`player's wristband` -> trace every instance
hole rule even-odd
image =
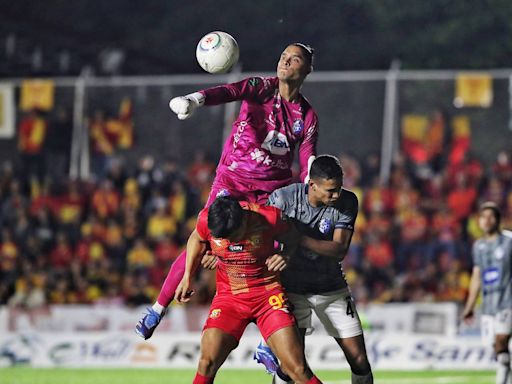
[[[188,99],[190,100],[196,104],[196,106],[201,106],[203,105],[205,101],[205,97],[203,93],[199,92],[195,92],[184,96]]]

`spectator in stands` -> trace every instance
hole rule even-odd
[[[462,173],[458,173],[455,182],[454,188],[449,192],[447,202],[448,202],[448,206],[457,220],[461,222],[462,228],[462,234],[465,240],[466,236],[467,221],[471,213],[473,212],[477,197],[477,189],[474,184],[469,184],[466,174]]]
[[[18,147],[20,155],[22,171],[21,175],[26,178],[24,181],[35,180],[41,183],[46,173],[43,151],[47,134],[48,124],[45,118],[35,109],[26,113],[21,119],[18,129]]]
[[[183,223],[186,218],[188,201],[187,192],[182,181],[176,180],[172,185],[171,192],[168,201],[169,211],[171,215],[177,223]]]
[[[81,237],[78,242],[75,248],[75,257],[83,268],[92,263],[102,260],[106,257],[106,252],[102,242],[94,238],[92,234],[92,226],[88,223],[82,224],[81,233]]]
[[[146,200],[154,189],[159,187],[163,181],[164,175],[161,169],[157,167],[154,159],[152,156],[146,155],[139,160],[138,169],[136,175],[136,177],[143,200]]]
[[[114,144],[112,138],[108,135],[107,128],[107,122],[105,116],[105,112],[102,110],[96,110],[93,117],[88,123],[91,142],[92,155],[91,160],[93,174],[99,178],[103,177],[105,174],[107,165],[110,158],[114,152]]]
[[[104,242],[107,253],[112,267],[115,271],[119,271],[123,272],[125,269],[125,263],[126,247],[125,242],[123,236],[122,229],[118,222],[114,219],[109,219],[107,223]]]
[[[121,209],[124,213],[125,210],[131,210],[138,211],[141,207],[141,202],[142,200],[137,182],[134,178],[128,178],[125,182],[123,189],[123,195],[121,199]]]
[[[400,239],[397,251],[396,266],[398,272],[404,272],[408,267],[408,263],[413,256],[418,256],[421,261],[421,267],[424,267],[427,261],[427,245],[426,245],[428,226],[428,221],[425,215],[415,206],[410,206],[399,219],[400,229]]]
[[[26,276],[20,277],[16,282],[14,295],[8,300],[8,305],[13,306],[18,306],[30,309],[40,307],[47,303],[46,292],[46,286],[47,276],[43,273],[39,273]]]
[[[505,207],[505,202],[506,194],[507,190],[505,189],[505,185],[496,175],[491,175],[482,191],[480,195],[480,199],[484,201],[492,201],[496,203],[501,209]]]
[[[123,159],[119,155],[111,158],[107,164],[106,173],[105,178],[109,179],[112,183],[115,189],[119,191],[122,190],[123,186],[124,186],[128,176],[127,175]]]
[[[373,212],[382,212],[386,214],[392,212],[393,206],[393,200],[392,195],[390,189],[386,185],[382,183],[380,179],[376,176],[373,180],[371,187],[366,191],[363,203],[363,207],[366,213]]]
[[[482,181],[484,174],[483,166],[479,160],[470,153],[465,153],[460,162],[450,164],[446,170],[446,174],[449,187],[452,189],[457,187],[461,178],[465,179],[466,183],[470,186],[478,189]]]
[[[155,260],[154,255],[150,248],[146,244],[144,240],[139,238],[135,242],[134,246],[132,248],[128,253],[127,258],[127,265],[129,270],[134,271],[139,271],[146,272],[155,264]]]
[[[19,256],[19,246],[15,242],[12,236],[11,230],[7,228],[3,228],[1,233],[2,235],[0,241],[0,274],[2,282],[8,284],[13,284],[16,279],[18,272],[18,268],[20,263]]]
[[[430,225],[430,241],[428,247],[428,253],[427,260],[430,262],[435,262],[439,253],[442,252],[447,252],[452,260],[457,259],[457,239],[459,239],[461,232],[461,228],[460,223],[449,209],[445,203],[443,203],[440,210],[434,213]]]
[[[152,157],[143,157],[136,172],[130,173],[121,162],[112,161],[107,173],[100,178],[82,181],[45,182],[30,189],[18,180],[8,162],[0,170],[0,225],[5,228],[0,244],[0,303],[5,303],[14,295],[13,303],[45,303],[52,292],[70,291],[64,302],[90,303],[104,300],[115,302],[126,298],[130,304],[154,300],[156,286],[195,225],[198,202],[197,195],[189,188],[174,159],[167,159],[160,169]],[[512,229],[512,186],[509,180],[509,160],[500,153],[497,162],[487,169],[490,178],[484,179],[481,164],[473,160],[452,168],[449,177],[447,168],[420,183],[411,177],[400,156],[395,158],[389,184],[378,180],[378,157],[369,156],[365,161],[371,164],[361,168],[354,157],[343,157],[351,174],[352,189],[361,196],[362,206],[345,268],[347,274],[357,281],[351,285],[359,301],[440,300],[460,296],[467,277],[465,251],[480,234],[474,215],[478,184],[481,179],[483,195],[501,201],[504,211],[502,227]],[[196,301],[207,302],[212,295],[210,275],[199,275],[201,289]],[[409,248],[404,257],[400,252],[419,227],[423,246]],[[51,258],[54,251],[65,260],[60,272],[56,274]],[[409,223],[410,207],[416,207],[423,219]],[[57,233],[65,234],[67,246],[61,249],[56,240]],[[159,206],[165,207],[163,217],[150,223]],[[125,280],[138,286],[128,293]],[[450,275],[450,281],[440,282],[440,276]],[[71,262],[67,261],[69,247],[72,253]],[[468,185],[468,175],[477,182]],[[359,168],[363,169],[361,180],[358,175]],[[464,229],[470,236],[462,237]],[[469,217],[466,226],[462,220]],[[162,224],[170,220],[172,225]]]
[[[91,200],[91,206],[94,213],[98,215],[99,218],[104,219],[108,217],[114,217],[118,213],[120,202],[120,198],[118,192],[115,190],[111,181],[107,179],[101,181],[98,189],[93,193]]]
[[[54,248],[50,254],[50,264],[54,270],[64,272],[70,268],[73,260],[73,251],[68,239],[64,232],[58,232],[56,239],[56,244]]]
[[[65,178],[69,171],[70,150],[72,146],[72,131],[73,127],[69,111],[64,107],[60,106],[57,107],[54,119],[50,121],[48,130],[47,143],[45,146],[45,151],[46,163],[49,164],[48,172],[51,177],[56,180],[60,180]]]
[[[215,164],[209,160],[207,154],[202,150],[197,150],[194,154],[194,160],[192,164],[188,167],[187,173],[187,177],[188,181],[192,187],[201,190],[206,187],[206,188],[210,188],[211,183],[213,180],[215,169]]]
[[[497,156],[495,163],[491,167],[492,174],[501,181],[505,188],[510,188],[512,185],[512,163],[510,153],[506,151],[500,151]]]
[[[2,205],[1,206],[1,211],[2,221],[4,225],[10,226],[14,226],[16,222],[17,218],[17,212],[19,209],[26,210],[29,206],[29,199],[23,195],[19,181],[17,179],[13,179],[10,184],[8,193],[5,197]]]
[[[362,169],[362,176],[361,181],[363,187],[368,187],[372,184],[376,177],[378,177],[380,173],[380,156],[376,153],[372,153],[365,157]]]
[[[149,217],[147,227],[147,236],[150,240],[154,241],[158,241],[166,236],[173,236],[176,234],[177,228],[176,220],[171,216],[167,212],[167,208],[165,204],[160,204],[162,205],[157,206],[153,214]]]
[[[393,206],[395,214],[400,219],[407,214],[408,210],[413,206],[417,207],[420,201],[420,194],[417,190],[412,187],[411,182],[407,177],[402,178],[400,183],[396,186],[392,192]]]

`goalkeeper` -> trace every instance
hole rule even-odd
[[[292,167],[295,149],[298,147],[301,180],[306,181],[309,167],[315,157],[318,132],[317,116],[311,105],[300,93],[301,86],[313,67],[313,48],[301,43],[294,43],[287,46],[281,55],[277,64],[277,76],[268,78],[253,77],[236,83],[214,87],[181,97],[173,98],[170,102],[170,108],[182,120],[191,116],[195,108],[204,105],[208,106],[237,101],[241,101],[240,113],[224,146],[210,194],[206,204],[207,208],[218,196],[230,196],[237,199],[261,204],[265,203],[271,192],[289,184],[292,178]],[[145,339],[150,338],[174,297],[176,289],[184,274],[186,255],[184,251],[173,264],[165,280],[157,300],[135,327],[136,333]]]

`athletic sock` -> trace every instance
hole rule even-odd
[[[165,311],[166,307],[158,303],[158,301],[152,305],[152,309],[160,315]]]
[[[201,374],[197,373],[194,379],[193,384],[213,384],[214,382],[214,377],[210,377],[202,376]]]
[[[275,384],[292,384],[294,383],[292,379],[282,371],[280,367],[278,367],[275,374],[274,374],[272,383]]]
[[[510,355],[508,351],[504,351],[506,352],[501,352],[497,354],[496,358],[498,365],[496,375],[496,384],[510,384]]]
[[[175,293],[176,289],[181,281],[183,277],[185,269],[186,261],[186,251],[183,251],[172,264],[157,299],[157,302],[164,307],[168,307],[174,298]]]
[[[281,367],[278,367],[277,371],[276,369],[276,374],[279,378],[285,382],[293,382],[290,377],[285,373],[282,371]]]
[[[373,384],[373,375],[371,370],[370,372],[364,375],[357,375],[352,372],[352,376],[351,383],[354,384]]]
[[[322,384],[322,382],[315,376],[314,376],[305,384]]]

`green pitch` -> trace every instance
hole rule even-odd
[[[0,384],[7,384],[188,384],[192,383],[195,372],[191,370],[163,369],[35,369],[19,368],[0,368]],[[466,384],[494,384],[494,372],[488,371],[423,371],[419,372],[405,371],[376,371],[375,376],[375,382],[381,384]],[[216,383],[223,384],[271,384],[270,376],[259,370],[234,370],[226,369],[220,371],[217,376]],[[324,384],[350,384],[350,374],[346,371],[341,372],[335,371],[317,371],[318,375]]]

